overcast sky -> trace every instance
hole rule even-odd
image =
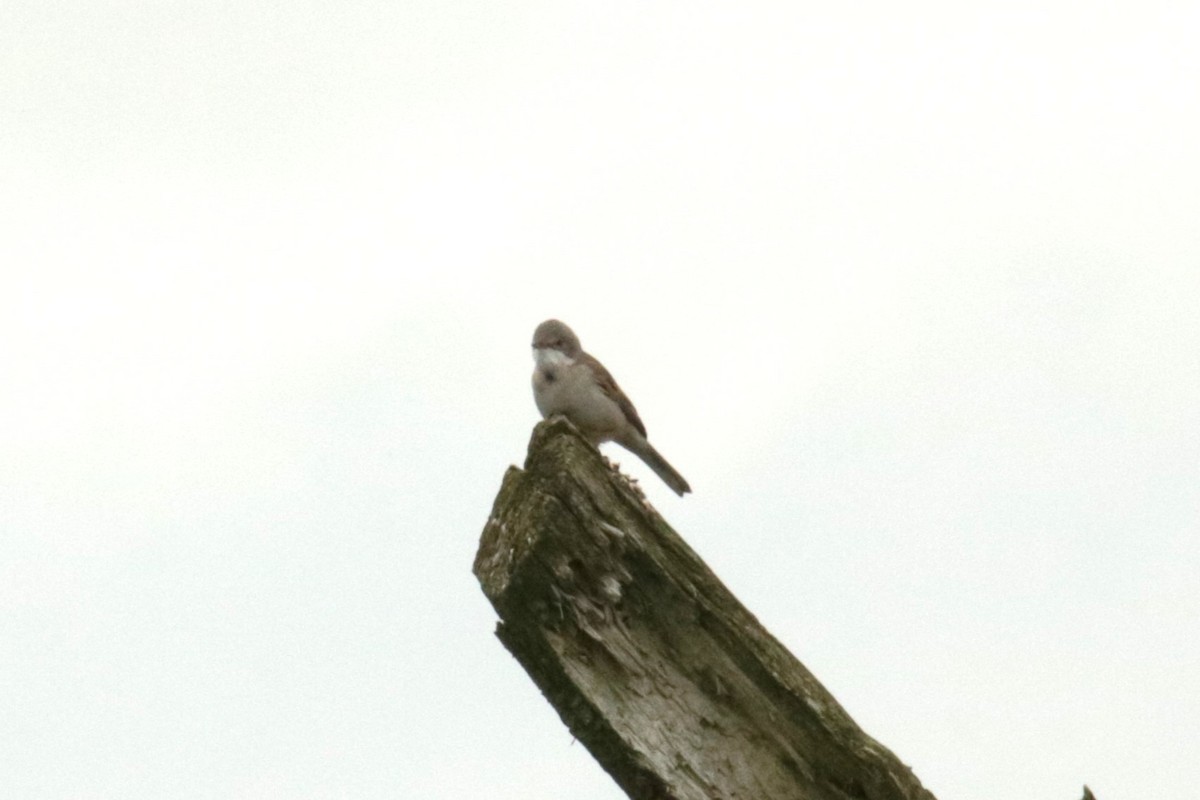
[[[655,444],[695,488],[680,501],[635,459],[609,449],[741,600],[941,800],[1076,800],[1087,781],[1101,800],[1192,800],[1200,779],[1200,81],[1200,7],[1193,3],[642,4],[375,2],[61,3],[7,0],[0,9],[0,787],[4,798],[388,798],[617,800],[621,795],[493,636],[494,617],[469,568],[505,467],[520,462],[537,415],[529,389],[531,331],[545,317],[566,319],[634,399]]]

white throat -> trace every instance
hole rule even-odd
[[[565,367],[573,365],[575,362],[565,354],[558,350],[551,348],[534,348],[533,355],[536,365],[540,368],[546,368]]]

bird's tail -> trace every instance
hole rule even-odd
[[[643,439],[629,449],[637,455],[675,492],[680,496],[691,491],[689,484],[657,451],[648,441]]]

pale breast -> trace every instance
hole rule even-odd
[[[565,358],[561,353],[556,353],[557,357],[538,358],[532,379],[535,402],[543,418],[558,414],[566,416],[590,439],[596,443],[612,439],[628,424],[617,404],[605,395],[597,385],[587,367]]]

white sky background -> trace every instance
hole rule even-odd
[[[520,462],[536,415],[528,384],[532,327],[548,315],[566,319],[636,401],[653,440],[696,489],[679,501],[635,460],[610,450],[739,597],[942,800],[1077,799],[1086,780],[1102,800],[1192,798],[1200,779],[1200,204],[1200,13],[1194,3],[617,5],[390,3],[7,3],[0,10],[0,791],[12,798],[622,798],[492,635],[494,617],[469,568],[505,466]]]

